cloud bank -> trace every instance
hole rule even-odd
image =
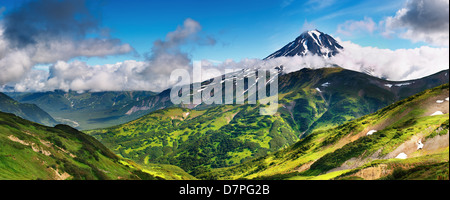
[[[449,57],[449,48],[434,48],[426,46],[413,49],[400,49],[396,50],[382,49],[371,47],[363,47],[348,41],[342,41],[337,37],[338,42],[345,48],[340,53],[333,57],[329,58],[324,58],[317,56],[308,56],[282,57],[263,62],[258,65],[270,67],[283,65],[287,73],[297,71],[303,68],[320,68],[333,66],[334,64],[346,69],[360,72],[369,73],[374,76],[394,81],[401,81],[421,78],[438,72],[446,69],[450,66]]]
[[[164,40],[159,40],[155,41],[153,47],[144,61],[138,61],[130,60],[113,64],[89,66],[85,62],[77,61],[72,62],[62,61],[58,61],[50,67],[48,72],[40,70],[33,70],[24,77],[21,81],[14,83],[14,89],[19,92],[28,91],[41,91],[61,89],[61,90],[88,91],[109,91],[138,90],[161,91],[170,87],[175,83],[169,82],[169,77],[173,70],[178,69],[184,69],[192,73],[192,66],[189,54],[181,50],[182,46],[188,43],[194,43],[200,45],[213,45],[217,42],[210,37],[205,37],[201,36],[201,25],[195,20],[188,18],[174,31],[167,34]]]
[[[397,81],[416,79],[447,69],[449,65],[449,48],[441,48],[423,47],[412,49],[402,49],[396,50],[380,49],[372,47],[363,47],[348,41],[338,41],[344,47],[343,51],[334,57],[326,58],[311,55],[307,56],[283,57],[268,60],[256,59],[245,59],[240,61],[228,60],[217,64],[206,60],[202,60],[202,69],[205,71],[209,69],[217,69],[224,73],[225,69],[270,68],[283,65],[286,73],[294,72],[304,68],[316,68],[329,67],[335,64],[347,69],[362,72],[369,72],[374,76],[390,80]],[[80,91],[105,91],[142,90],[159,91],[169,88],[174,84],[168,81],[173,69],[185,69],[192,73],[192,61],[184,54],[168,54],[164,53],[145,61],[127,61],[109,65],[90,66],[80,61],[69,62],[60,61],[50,67],[50,72],[38,70],[33,70],[21,81],[14,85],[15,91],[44,91],[58,89]]]
[[[381,49],[373,47],[362,47],[356,44],[349,42],[339,42],[345,48],[341,53],[330,59],[330,62],[334,63],[347,69],[363,72],[370,71],[372,75],[382,78],[397,81],[415,79],[430,75],[449,68],[449,48],[434,48],[426,46],[413,49],[399,49],[397,50]]]
[[[385,28],[384,35],[391,36],[395,34],[399,34],[403,38],[411,40],[414,42],[422,41],[428,43],[438,46],[449,46],[449,0],[408,0],[404,8],[398,10],[395,16],[387,17],[385,21],[383,21]]]
[[[124,54],[134,51],[130,45],[124,44],[118,39],[112,38],[107,35],[105,29],[101,28],[98,16],[94,15],[90,7],[96,7],[82,0],[69,0],[65,1],[51,0],[35,0],[26,3],[20,7],[5,14],[0,26],[0,72],[0,84],[4,84],[12,81],[17,81],[30,71],[33,66],[39,64],[50,64],[59,61],[67,61],[73,58],[84,57],[102,57],[111,55]]]

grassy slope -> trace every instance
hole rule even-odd
[[[392,82],[376,78],[365,74],[339,68],[322,68],[313,70],[309,69],[303,69],[299,71],[284,75],[279,77],[280,99],[280,103],[284,105],[279,111],[288,122],[301,133],[303,138],[314,130],[325,130],[374,112],[395,102],[401,100],[424,90],[439,86],[448,82],[448,71],[443,71],[421,79],[404,82]]]
[[[185,170],[194,174],[200,173],[210,169],[235,165],[255,157],[287,147],[298,140],[295,132],[283,118],[278,115],[270,116],[259,116],[259,106],[242,105],[244,106],[220,106],[201,111],[192,110],[183,108],[173,108],[157,111],[139,119],[126,124],[106,129],[94,130],[85,132],[95,137],[115,152],[126,158],[135,160],[139,163],[167,163],[179,166]]]
[[[351,167],[346,168],[342,166],[351,166],[351,161],[359,161],[361,164],[353,166],[354,169],[374,160],[390,162],[389,154],[414,137],[422,138],[423,143],[437,136],[436,132],[448,134],[448,114],[437,116],[429,116],[433,111],[437,96],[442,99],[448,97],[448,84],[439,87],[429,90],[396,103],[376,112],[332,129],[317,131],[293,145],[289,148],[267,156],[253,160],[238,166],[214,170],[213,172],[203,174],[197,177],[207,179],[236,179],[243,178],[252,179],[256,178],[273,179],[283,179],[287,178],[300,179],[310,179],[314,178],[327,179],[338,177],[351,171]],[[431,163],[448,163],[448,141],[447,146],[430,152],[423,151],[415,152],[409,156],[414,156],[418,167],[422,163],[427,163],[429,154],[444,155]],[[364,136],[368,131],[373,129],[379,131],[371,136]],[[446,171],[439,177],[445,177]],[[402,162],[409,162],[409,158]]]
[[[84,180],[101,179],[146,179],[150,180],[159,179],[189,179],[194,178],[178,168],[160,170],[158,166],[148,167],[143,167],[123,158],[117,156],[99,142],[92,137],[84,134],[70,127],[63,125],[59,125],[54,128],[43,126],[20,118],[13,115],[0,112],[0,179],[15,180],[27,180],[42,179],[46,180],[57,179],[80,179]]]

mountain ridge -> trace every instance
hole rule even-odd
[[[73,91],[67,92],[60,90],[55,91],[28,93],[7,93],[17,101],[25,103],[32,103],[41,107],[53,116],[61,123],[70,125],[79,129],[88,129],[106,127],[133,120],[147,113],[156,109],[148,106],[153,98],[158,98],[157,93],[145,91],[129,91],[117,92],[113,91],[99,92],[90,92],[80,93]],[[143,105],[143,99],[148,99],[147,109],[136,109]]]
[[[27,119],[34,122],[39,123],[44,125],[53,126],[57,124],[57,121],[49,114],[36,105],[34,104],[24,103],[20,103],[16,101],[12,98],[3,93],[0,92],[0,111],[14,114],[25,119]]]
[[[116,155],[94,138],[83,133],[67,125],[58,125],[54,127],[48,127],[23,119],[12,114],[0,112],[0,180],[157,180],[168,179],[177,180],[196,179],[182,170],[175,166],[163,165],[153,165],[141,166],[130,160],[122,158]]]

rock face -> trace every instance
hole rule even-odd
[[[280,57],[290,57],[297,56],[314,55],[318,55],[324,57],[330,57],[334,56],[340,52],[343,48],[334,38],[327,34],[321,32],[317,30],[313,30],[311,31],[307,31],[303,33],[293,41],[274,53],[270,55],[264,59],[270,59]]]

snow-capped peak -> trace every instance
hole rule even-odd
[[[316,30],[307,31],[303,33],[293,41],[276,52],[264,59],[270,59],[280,57],[290,57],[298,55],[300,56],[311,55],[317,55],[325,57],[331,57],[339,53],[343,48],[334,38],[327,34],[321,32],[316,29]]]

